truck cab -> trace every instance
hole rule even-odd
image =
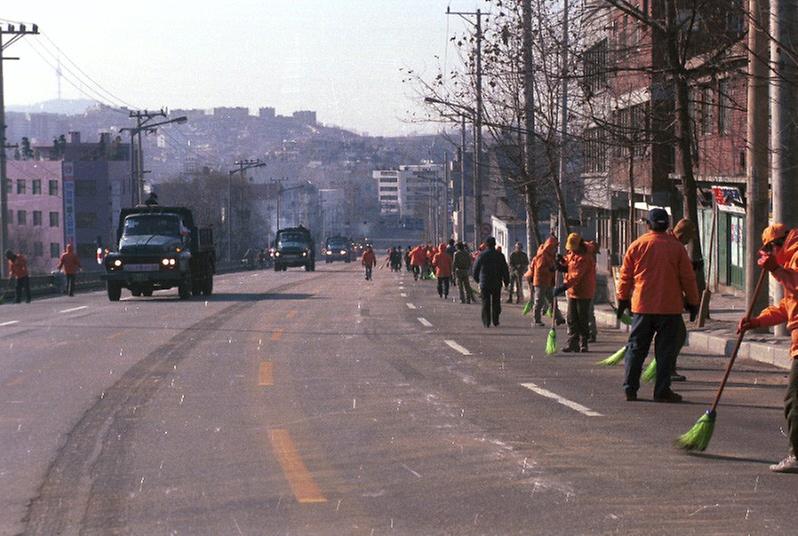
[[[315,271],[315,246],[310,231],[302,226],[297,227],[278,230],[275,241],[274,254],[274,271],[284,271],[289,267],[295,267],[304,266],[306,271]]]

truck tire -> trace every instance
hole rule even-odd
[[[134,297],[138,297],[142,296],[142,290],[138,288],[134,288],[136,289],[131,289],[131,293]]]
[[[305,271],[309,272],[312,271],[312,265],[309,263],[305,265]]]
[[[213,290],[213,277],[209,276],[206,280],[203,286],[203,293],[205,296],[209,296],[212,294]]]
[[[180,299],[187,299],[191,297],[192,285],[191,276],[187,275],[183,280],[178,287],[178,292]]]
[[[277,272],[281,271],[281,265],[277,263],[274,263],[274,271]]]
[[[107,292],[109,301],[119,301],[121,297],[121,290],[122,288],[120,283],[111,281],[107,281]]]
[[[147,286],[149,287],[145,287],[142,291],[142,295],[146,297],[151,297],[153,294],[154,288],[153,290],[152,286]]]

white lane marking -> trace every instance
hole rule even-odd
[[[73,312],[84,309],[88,308],[88,306],[83,305],[85,306],[80,306],[67,309],[59,311],[61,313],[66,313]]]
[[[432,323],[431,323],[426,319],[422,317],[418,317],[417,319],[420,323],[426,327],[433,327]]]
[[[405,297],[406,299],[407,295],[406,293],[405,293],[400,293],[400,297]]]
[[[10,321],[8,321],[6,322],[0,323],[0,327],[5,326],[9,326],[11,325],[16,324],[20,321],[14,320]]]
[[[540,395],[554,400],[563,405],[578,412],[590,417],[599,417],[603,416],[602,414],[575,402],[562,397],[557,394],[542,388],[533,383],[521,383],[522,386]]]
[[[406,303],[407,307],[412,310],[413,310],[417,309],[415,305],[411,303]]]
[[[452,340],[444,340],[445,343],[450,347],[456,351],[464,355],[472,355],[470,351]]]

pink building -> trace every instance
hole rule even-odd
[[[31,273],[36,274],[50,273],[56,266],[60,255],[64,247],[64,226],[62,161],[22,160],[9,160],[7,162],[7,178],[9,233],[10,248],[27,256]]]

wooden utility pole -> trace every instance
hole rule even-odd
[[[523,38],[522,42],[523,50],[524,106],[524,189],[526,218],[527,246],[530,257],[537,248],[541,239],[538,228],[536,184],[534,175],[536,166],[535,151],[536,142],[535,137],[534,63],[533,48],[532,7],[532,0],[523,0],[522,9]]]

